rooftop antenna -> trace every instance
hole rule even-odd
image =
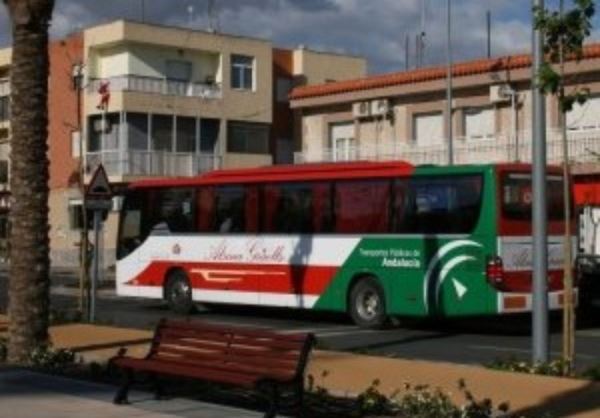
[[[217,32],[219,29],[219,14],[218,9],[217,0],[208,0],[208,8],[207,12],[208,18],[208,30],[211,32]]]
[[[488,9],[486,13],[486,21],[487,41],[487,58],[491,58],[491,11],[488,7]]]
[[[194,18],[194,6],[190,4],[190,5],[187,6],[188,18],[188,24],[190,28],[193,26]]]
[[[140,4],[141,20],[144,24],[145,22],[145,0],[140,0]]]
[[[425,45],[426,31],[427,5],[427,0],[421,0],[421,18],[419,40],[419,66],[423,66],[425,59]]]

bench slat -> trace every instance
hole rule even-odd
[[[293,380],[295,374],[295,370],[288,368],[276,368],[268,367],[264,364],[254,364],[241,363],[224,358],[220,359],[205,358],[173,357],[162,353],[152,359],[165,363],[169,363],[183,365],[191,369],[198,368],[207,368],[226,371],[235,371],[235,373],[242,373],[257,380],[269,378],[281,381]]]
[[[168,356],[176,356],[182,359],[188,359],[191,361],[209,361],[235,363],[242,365],[251,365],[266,370],[273,370],[290,371],[294,374],[297,363],[283,360],[276,361],[272,359],[267,359],[259,357],[251,357],[234,355],[230,353],[188,352],[167,347],[161,347],[154,356],[162,356],[165,354]]]
[[[228,325],[222,325],[209,324],[199,321],[192,321],[170,320],[167,323],[169,329],[188,330],[193,332],[204,331],[212,332],[220,334],[232,334],[256,338],[264,338],[272,340],[280,340],[290,342],[294,342],[303,343],[309,335],[300,333],[298,334],[279,334],[269,330],[246,327],[235,327]]]
[[[241,355],[247,355],[251,356],[256,355],[275,359],[298,360],[301,355],[300,349],[285,350],[274,348],[268,345],[250,345],[245,343],[241,344],[238,342],[232,342],[231,345],[217,344],[210,341],[200,340],[165,338],[163,338],[159,341],[158,346],[165,345],[173,346],[183,348],[187,348],[191,351],[201,351],[229,352]]]

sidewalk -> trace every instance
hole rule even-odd
[[[376,357],[329,351],[315,351],[307,372],[315,377],[315,384],[326,388],[336,394],[357,394],[370,385],[375,379],[379,379],[381,389],[389,394],[404,387],[405,382],[414,385],[424,384],[451,393],[458,403],[464,402],[457,390],[458,379],[464,379],[469,390],[479,399],[489,397],[497,404],[508,400],[513,412],[538,416],[549,412],[553,418],[566,417],[589,418],[600,417],[600,384],[581,380],[530,375],[489,370],[483,367]],[[55,347],[70,348],[87,361],[103,361],[115,354],[119,347],[127,346],[131,355],[141,356],[146,353],[151,333],[146,331],[80,324],[71,324],[51,328],[51,336]],[[325,370],[327,377],[322,377]]]
[[[157,402],[147,393],[132,391],[130,395],[131,405],[119,406],[111,404],[116,387],[46,375],[18,369],[0,369],[0,418],[12,418],[17,416],[21,418],[115,418],[120,417],[169,418],[181,417],[188,418],[262,418],[262,413],[244,410],[218,405],[177,398]]]

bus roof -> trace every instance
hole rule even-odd
[[[431,165],[415,166],[403,161],[376,162],[365,161],[347,162],[289,165],[268,166],[256,168],[216,170],[193,177],[175,177],[140,180],[131,184],[130,188],[178,187],[218,184],[240,184],[287,181],[301,181],[392,177],[404,177],[412,175],[416,170],[426,173],[479,171],[485,168],[498,167],[503,169],[522,171],[530,168],[530,164],[493,164],[471,165],[441,166]]]

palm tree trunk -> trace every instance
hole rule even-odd
[[[55,0],[4,0],[12,22],[13,45],[11,71],[11,128],[12,132],[11,149],[11,209],[9,299],[8,313],[10,318],[8,352],[8,362],[21,364],[27,363],[31,352],[35,347],[48,342],[49,282],[48,168],[47,150],[48,120],[47,106],[49,61],[48,54],[48,28]]]

